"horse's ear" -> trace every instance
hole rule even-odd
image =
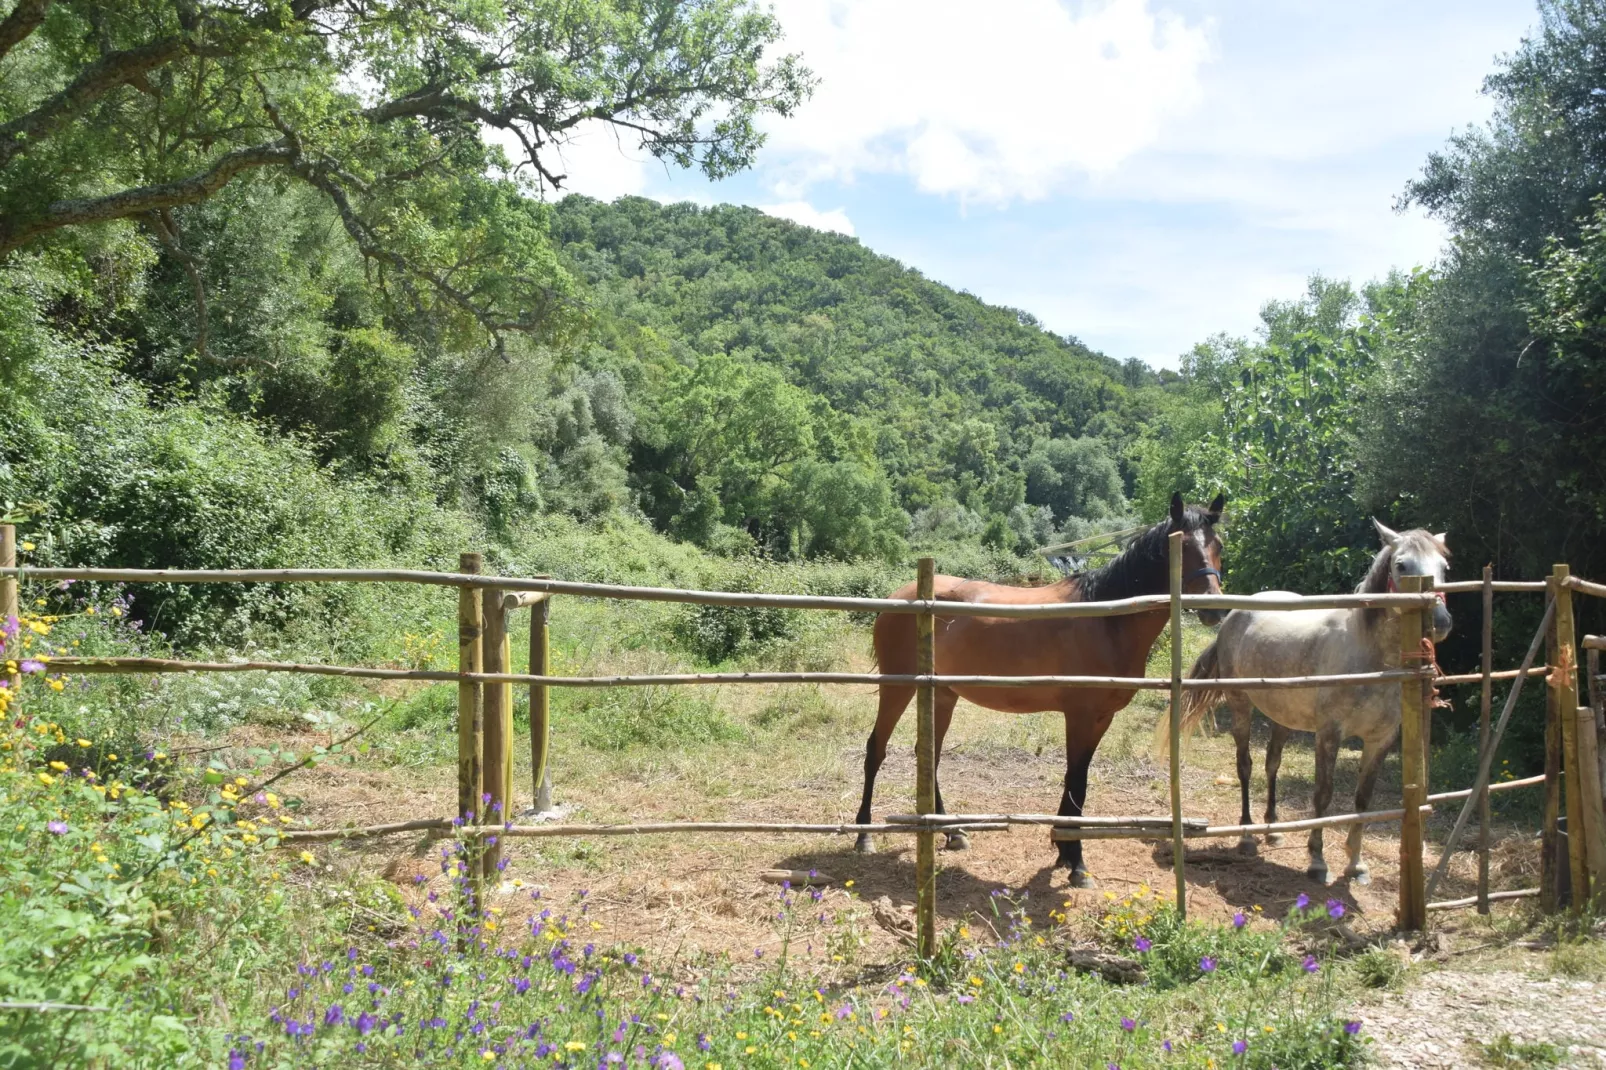
[[[1185,506],[1180,492],[1174,492],[1170,506],[1170,519],[1172,530],[1184,530],[1185,526],[1184,518],[1185,514]]]
[[[1450,557],[1450,552],[1447,542],[1447,532],[1441,532],[1432,535],[1433,540],[1436,542],[1440,550],[1446,557]]]
[[[1218,494],[1208,506],[1208,520],[1211,525],[1218,523],[1225,508],[1226,500],[1224,492]]]
[[[1385,546],[1392,547],[1396,545],[1399,539],[1398,533],[1383,524],[1375,518],[1373,518],[1373,523],[1382,541]]]

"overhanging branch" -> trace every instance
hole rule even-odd
[[[15,7],[0,23],[0,59],[4,58],[12,48],[25,39],[41,24],[53,0],[18,0]]]

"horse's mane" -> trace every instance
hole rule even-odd
[[[1168,587],[1169,547],[1167,542],[1172,526],[1168,518],[1150,527],[1135,538],[1124,551],[1107,564],[1072,577],[1068,581],[1081,601],[1112,601],[1140,595],[1164,592]],[[1206,527],[1210,523],[1208,510],[1195,504],[1184,508],[1184,531],[1190,533]]]

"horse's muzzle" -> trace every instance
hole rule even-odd
[[[1442,595],[1434,606],[1432,615],[1433,623],[1433,636],[1435,643],[1444,641],[1450,635],[1453,625],[1453,619],[1445,604]]]

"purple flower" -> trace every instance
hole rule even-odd
[[[28,674],[35,674],[44,672],[45,666],[37,660],[31,659],[26,659],[20,663],[19,669],[21,673]]]
[[[1316,973],[1319,969],[1319,964],[1316,958],[1312,955],[1306,955],[1301,966],[1306,973]]]
[[[1060,1020],[1066,1023],[1070,1023],[1074,1021],[1074,1013],[1070,1012],[1066,1012],[1060,1016]]]
[[[1245,1053],[1247,1049],[1247,1043],[1243,1040],[1237,1040],[1232,1043],[1232,1050],[1235,1055],[1241,1055]]]
[[[331,1026],[340,1024],[344,1019],[343,1010],[339,1004],[331,1004],[326,1011],[324,1018],[324,1025]]]
[[[1172,1042],[1168,1039],[1162,1042],[1162,1049],[1168,1054],[1172,1052],[1173,1048]]]
[[[1202,972],[1207,974],[1213,972],[1216,968],[1216,962],[1211,956],[1203,956],[1199,963],[1199,968]]]
[[[371,1014],[365,1011],[359,1015],[354,1024],[360,1036],[366,1036],[375,1026],[377,1019]]]
[[[1147,952],[1151,949],[1152,945],[1151,941],[1144,937],[1139,936],[1134,939],[1134,949],[1140,953]]]
[[[1295,909],[1301,911],[1307,908],[1310,904],[1310,900],[1308,895],[1301,893],[1297,898],[1295,902]]]
[[[974,1002],[974,997],[966,994],[961,994],[957,996],[957,1002],[963,1005]]]
[[[244,1070],[246,1063],[246,1056],[238,1050],[231,1049],[229,1053],[228,1066],[228,1070]]]
[[[684,1065],[681,1059],[672,1052],[667,1050],[661,1052],[651,1061],[650,1065],[661,1070],[684,1070]]]
[[[52,833],[58,835],[65,834],[68,830],[68,826],[66,822],[58,820],[47,821],[47,830]]]
[[[1329,899],[1327,902],[1327,911],[1330,917],[1334,919],[1338,919],[1343,917],[1345,913],[1345,908],[1341,902],[1335,899]]]
[[[1126,1017],[1122,1017],[1120,1021],[1121,1028],[1128,1033],[1135,1031],[1137,1024],[1136,1020]]]
[[[1241,929],[1247,924],[1247,916],[1241,911],[1237,911],[1233,917],[1232,922],[1234,929]]]
[[[852,1009],[850,1005],[845,1003],[837,1008],[834,1013],[837,1020],[843,1020],[848,1018],[852,1013]]]
[[[1360,1021],[1347,1021],[1344,1025],[1344,1030],[1346,1034],[1352,1035],[1356,1035],[1361,1031],[1362,1025]]]

